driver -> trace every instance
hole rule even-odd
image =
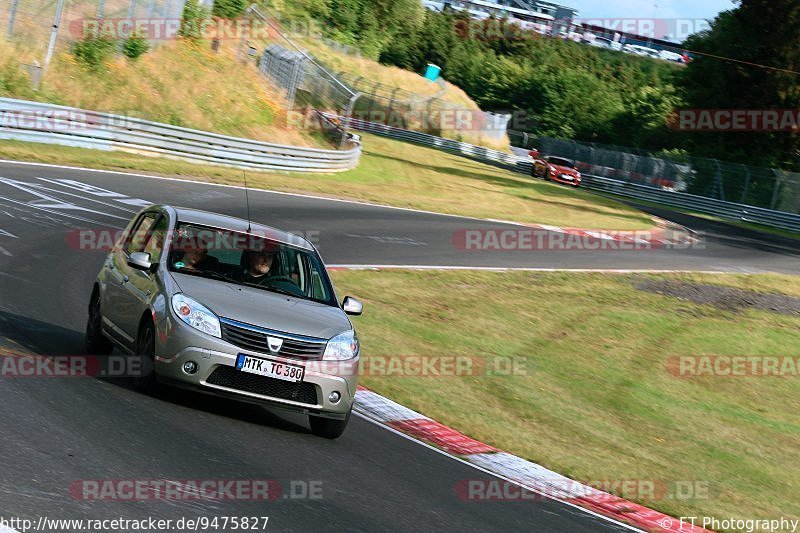
[[[276,252],[268,250],[261,250],[259,251],[248,251],[245,260],[244,272],[242,276],[242,281],[246,283],[260,284],[273,277],[275,274],[271,272]]]

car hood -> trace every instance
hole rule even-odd
[[[207,307],[219,317],[223,317],[277,331],[328,339],[353,327],[346,315],[340,308],[308,300],[271,292],[264,290],[186,274],[171,272],[172,277],[182,292]]]
[[[574,176],[578,176],[579,175],[578,171],[572,168],[553,164],[550,164],[551,167],[555,168],[558,172],[562,174],[566,174]]]

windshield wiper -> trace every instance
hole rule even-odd
[[[212,271],[200,270],[202,271],[197,271],[192,273],[199,276],[206,276],[211,277],[215,279],[221,280],[233,283],[240,283],[239,281],[231,277],[224,274],[218,272]],[[182,273],[187,273],[190,271],[185,271]]]
[[[245,282],[241,282],[242,284],[253,287],[270,291],[294,297],[305,299],[310,299],[301,294],[284,289],[283,289],[272,284],[260,284]]]

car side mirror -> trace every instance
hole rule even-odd
[[[151,262],[151,258],[149,253],[143,252],[133,252],[130,256],[128,260],[128,265],[136,269],[144,271],[151,271],[153,266]]]
[[[363,310],[363,304],[358,300],[350,296],[346,296],[343,300],[342,304],[342,308],[346,314],[351,315],[358,316],[362,314]]]

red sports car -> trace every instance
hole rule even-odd
[[[530,151],[530,154],[533,159],[533,166],[532,175],[535,177],[540,177],[547,181],[551,180],[571,185],[577,188],[581,183],[581,174],[577,169],[575,161],[559,157],[552,156],[540,157],[538,151]]]

